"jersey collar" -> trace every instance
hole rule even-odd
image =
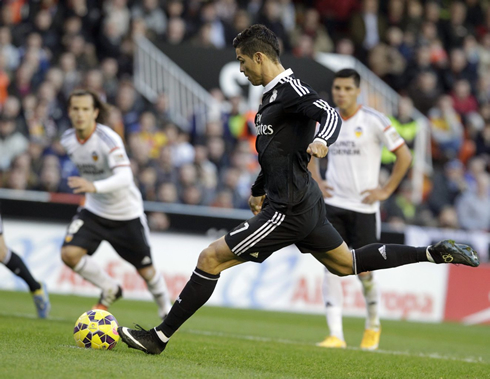
[[[83,140],[78,137],[76,133],[75,134],[77,141],[82,145],[86,143],[94,133],[96,130],[98,125],[99,124],[95,123],[95,126],[88,137],[87,135],[87,138],[83,139]]]
[[[263,94],[264,94],[269,91],[277,85],[280,80],[288,76],[293,75],[293,72],[290,68],[282,72],[278,75],[265,86],[264,89]]]

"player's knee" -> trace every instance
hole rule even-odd
[[[201,252],[198,259],[198,267],[205,271],[206,272],[213,274],[218,264],[216,257],[216,249],[214,245],[215,244],[211,244]]]
[[[139,274],[144,280],[149,281],[155,277],[156,271],[153,265],[152,265],[138,269],[137,270]]]
[[[82,255],[80,253],[79,249],[70,246],[66,246],[61,248],[61,258],[64,263],[68,266],[72,268],[74,268],[76,265],[80,260]]]

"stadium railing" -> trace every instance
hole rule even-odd
[[[141,36],[135,38],[134,73],[134,83],[137,90],[151,102],[155,102],[160,94],[164,93],[168,96],[169,106],[172,116],[179,125],[185,129],[190,128],[190,120],[193,115],[197,130],[204,130],[207,118],[207,113],[215,104],[214,98],[197,82],[151,42],[146,38]]]

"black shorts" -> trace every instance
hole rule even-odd
[[[298,215],[287,216],[276,211],[269,205],[265,204],[260,213],[236,227],[225,236],[225,241],[233,253],[244,260],[261,263],[274,252],[284,247],[295,244],[302,253],[324,253],[340,246],[343,241],[339,234],[327,219],[323,199],[321,199],[314,207],[306,212]]]
[[[105,240],[111,245],[120,256],[138,269],[152,265],[151,251],[148,239],[148,229],[145,216],[135,219],[123,221],[110,220],[96,215],[85,209],[81,209],[74,217],[71,223],[68,227],[63,246],[75,246],[83,248],[87,250],[89,255],[94,254],[101,242]]]
[[[353,211],[325,204],[328,219],[339,233],[350,248],[356,249],[371,243],[379,242],[379,219],[376,213],[367,214]]]

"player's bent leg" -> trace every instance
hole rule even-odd
[[[106,310],[118,299],[122,297],[122,287],[104,271],[94,258],[88,255],[88,251],[82,247],[71,245],[64,245],[61,250],[61,257],[64,263],[80,275],[86,280],[102,290],[102,292],[97,304],[92,308]]]
[[[224,237],[222,237],[215,241],[202,251],[198,259],[197,268],[211,274],[217,275],[223,271],[239,264],[244,263],[244,260],[237,257],[230,249],[225,241]]]
[[[119,327],[118,330],[122,340],[131,348],[137,349],[149,354],[160,354],[165,348],[169,339],[187,319],[191,317],[200,307],[204,305],[211,296],[218,281],[220,272],[243,262],[233,254],[225,241],[223,237],[214,242],[201,252],[197,265],[190,279],[173,305],[171,310],[162,324],[150,330],[145,330],[141,328],[135,329],[131,329],[124,327]]]
[[[82,258],[87,254],[87,250],[81,247],[77,246],[63,246],[61,250],[61,258],[64,263],[69,267],[73,269],[77,266]]]
[[[340,246],[325,253],[312,253],[313,256],[321,263],[332,273],[338,276],[345,276],[354,274],[353,267],[353,256],[351,252],[344,241]]]
[[[145,281],[147,285],[149,291],[152,295],[158,307],[158,313],[159,317],[163,320],[167,315],[170,311],[171,307],[171,303],[170,298],[165,280],[162,274],[156,270],[154,266],[151,265],[146,267],[140,268],[137,270],[140,275]]]

